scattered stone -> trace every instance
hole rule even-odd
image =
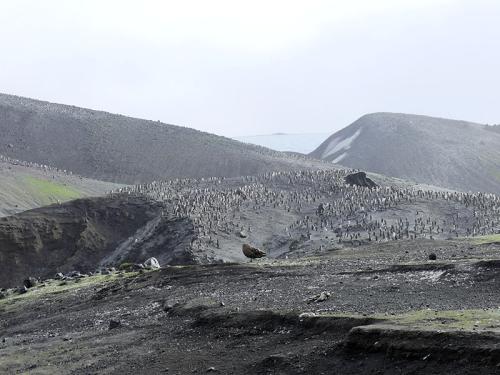
[[[207,370],[207,372],[216,372],[217,371],[215,367],[209,367]]]
[[[109,325],[109,330],[115,329],[121,327],[122,325],[122,323],[118,320],[112,320],[114,319],[110,320]]]
[[[28,288],[24,285],[17,290],[17,291],[19,294],[23,294],[28,292]]]
[[[62,280],[66,277],[62,274],[64,273],[59,272],[55,275],[54,279],[57,280]]]
[[[192,313],[195,312],[199,312],[211,309],[215,309],[224,307],[226,305],[224,303],[218,300],[214,299],[210,297],[199,297],[187,301],[182,303],[178,302],[170,301],[165,301],[163,304],[163,310],[168,313],[176,314],[180,314],[188,312]]]
[[[80,278],[84,276],[78,271],[74,270],[74,271],[69,272],[66,276],[70,278]]]
[[[176,303],[168,301],[163,304],[163,310],[168,313],[169,312],[174,309],[174,308],[176,305]]]
[[[319,294],[312,297],[307,300],[307,303],[318,303],[323,302],[330,298],[331,294],[331,293],[324,291]]]
[[[316,317],[316,314],[312,312],[304,312],[300,314],[299,313],[299,318],[300,320],[305,319],[312,318]]]
[[[36,278],[32,277],[29,277],[23,281],[24,286],[29,289],[37,285],[38,284],[38,280]]]
[[[147,268],[152,269],[160,269],[161,267],[158,261],[155,257],[151,257],[144,262],[144,266]]]
[[[248,236],[246,232],[242,230],[242,232],[241,230],[238,234],[240,238],[247,238]]]

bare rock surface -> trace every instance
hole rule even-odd
[[[346,183],[349,185],[354,185],[362,187],[374,188],[377,187],[377,184],[367,177],[365,172],[357,172],[347,175],[345,178]]]

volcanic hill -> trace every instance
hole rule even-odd
[[[302,156],[293,156],[188,128],[66,105],[56,104],[4,94],[0,94],[0,154],[13,158],[47,165],[68,170],[89,178],[120,183],[138,183],[167,178],[193,178],[219,176],[223,177],[250,175],[276,170],[288,170],[312,167],[322,165],[319,161],[309,160]]]
[[[375,113],[366,115],[345,128],[335,133],[319,146],[310,156],[349,167],[362,169],[391,176],[463,191],[500,193],[500,133],[496,127],[474,123],[415,115],[392,113]]]

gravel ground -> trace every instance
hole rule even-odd
[[[226,374],[383,374],[437,374],[447,372],[457,374],[498,373],[497,363],[426,358],[424,354],[410,357],[373,350],[346,350],[344,342],[351,327],[371,323],[371,316],[386,316],[419,310],[496,309],[500,306],[498,269],[500,244],[477,245],[464,241],[438,241],[423,240],[373,245],[335,251],[319,257],[223,265],[172,267],[139,275],[119,274],[81,279],[78,285],[73,280],[62,286],[56,280],[20,296],[0,300],[0,372],[37,374],[150,373],[182,374],[211,372]],[[303,313],[352,315],[330,322],[326,326],[298,324],[297,315]],[[322,292],[331,293],[323,302],[310,302]],[[118,328],[109,329],[111,319],[121,322]],[[430,252],[436,253],[437,261],[427,260]]]

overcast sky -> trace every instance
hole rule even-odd
[[[87,0],[83,1],[55,0],[0,0],[0,92],[86,107],[187,126],[227,136],[274,133],[333,132],[347,125],[365,113],[386,111],[424,114],[487,123],[500,123],[500,0],[327,0],[323,1],[263,0],[241,1],[233,0],[167,1]]]

